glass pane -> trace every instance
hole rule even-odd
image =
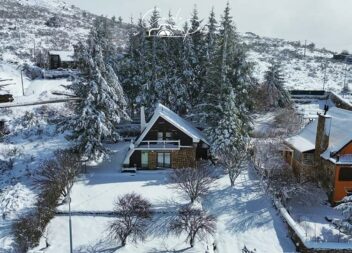
[[[158,132],[157,137],[158,140],[163,140],[163,132]]]
[[[171,140],[172,134],[171,132],[166,132],[165,134],[166,140]]]
[[[168,167],[167,168],[171,167],[171,154],[169,153],[164,153],[164,167]]]
[[[163,153],[158,153],[158,167],[163,167],[164,163],[164,158]]]
[[[142,163],[142,167],[144,168],[148,167],[148,152],[142,152],[141,163]]]

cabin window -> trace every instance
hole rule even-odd
[[[339,181],[352,181],[352,167],[341,167],[339,173]]]
[[[308,165],[313,165],[314,161],[314,154],[312,153],[304,153],[303,156],[303,164]]]
[[[159,140],[163,140],[163,132],[158,132],[157,135],[157,139]]]
[[[301,153],[299,151],[295,150],[294,149],[293,156],[294,156],[294,160],[299,161],[301,160]]]
[[[166,132],[165,135],[165,139],[167,140],[171,140],[172,138],[172,133],[170,132]]]
[[[171,166],[171,154],[169,153],[158,153],[158,167],[165,168],[170,168]]]
[[[141,164],[142,168],[147,168],[149,167],[148,152],[141,152]]]

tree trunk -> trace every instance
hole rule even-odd
[[[190,239],[190,245],[193,249],[194,245],[194,237],[193,235]]]

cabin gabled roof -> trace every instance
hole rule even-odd
[[[194,143],[199,143],[197,142],[202,141],[207,144],[210,145],[203,133],[189,122],[165,106],[159,103],[157,105],[153,115],[149,122],[147,124],[141,135],[139,137],[135,143],[136,146],[139,145],[144,138],[153,126],[157,120],[161,117],[162,118],[171,124],[190,137],[191,137]]]
[[[322,155],[323,158],[330,157],[330,154],[338,152],[347,144],[352,140],[352,111],[342,109],[335,107],[331,107],[327,113],[327,117],[331,117],[331,125],[329,141],[329,145],[326,151]],[[300,133],[295,136],[286,139],[285,142],[297,150],[301,152],[305,152],[315,150],[315,146],[317,130],[318,119],[317,119],[307,125]]]

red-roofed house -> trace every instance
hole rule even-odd
[[[296,175],[300,177],[311,178],[319,181],[327,190],[333,202],[337,202],[347,195],[352,194],[352,111],[332,107],[326,114],[319,114],[318,118],[310,123],[298,134],[285,140],[285,144],[289,147],[284,152],[285,159],[291,164]]]

